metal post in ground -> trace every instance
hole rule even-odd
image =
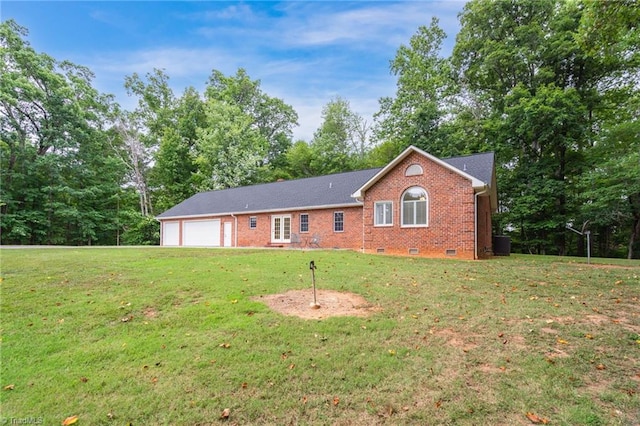
[[[313,302],[310,303],[310,307],[313,309],[318,309],[321,307],[320,306],[317,302],[316,290],[315,275],[315,271],[316,267],[314,262],[312,259],[309,266],[311,271],[312,278],[313,296]]]

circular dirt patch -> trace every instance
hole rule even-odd
[[[305,319],[322,319],[334,316],[351,316],[364,317],[381,310],[380,308],[372,305],[361,296],[353,293],[341,292],[330,290],[317,290],[316,295],[316,301],[321,306],[315,310],[311,305],[313,302],[313,293],[311,289],[308,290],[292,290],[285,293],[268,295],[256,297],[252,300],[260,301],[266,304],[272,309],[282,314],[290,316],[296,316]]]

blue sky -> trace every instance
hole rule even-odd
[[[202,93],[213,68],[230,76],[243,67],[253,80],[260,80],[262,90],[270,96],[280,98],[297,111],[300,126],[294,129],[294,138],[309,141],[320,124],[322,107],[337,95],[349,101],[352,109],[371,122],[381,96],[394,96],[396,79],[389,71],[389,64],[401,44],[407,44],[420,25],[428,25],[434,15],[448,36],[442,54],[449,55],[459,27],[457,17],[464,5],[464,0],[391,2],[387,1],[297,1],[279,2],[257,1],[234,2],[212,1],[185,2],[179,1],[1,1],[0,6],[1,20],[12,19],[29,30],[29,42],[36,51],[46,53],[58,60],[66,60],[89,67],[95,74],[94,86],[102,92],[114,94],[124,109],[134,109],[136,101],[126,95],[123,85],[125,76],[135,73],[143,75],[156,68],[165,69],[177,97],[190,85]]]

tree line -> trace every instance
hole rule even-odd
[[[143,76],[135,74],[123,78],[127,93],[138,100],[133,111],[123,110],[111,95],[100,93],[92,86],[93,75],[90,69],[37,52],[28,44],[28,30],[11,20],[0,23],[0,223],[2,244],[60,244],[77,245],[158,244],[159,231],[155,216],[197,192],[382,166],[411,144],[441,158],[494,150],[498,163],[499,212],[494,223],[494,234],[511,235],[514,250],[539,254],[584,255],[585,240],[567,228],[591,232],[592,252],[599,256],[640,257],[640,61],[640,9],[633,0],[619,0],[614,2],[539,0],[498,1],[474,0],[467,3],[459,16],[461,26],[452,53],[446,58],[441,52],[445,34],[436,19],[420,27],[390,62],[390,72],[398,79],[395,96],[382,98],[372,124],[353,111],[347,99],[335,97],[323,107],[321,123],[310,141],[294,141],[292,129],[297,125],[297,112],[282,100],[268,95],[242,68],[232,76],[213,69],[202,94],[191,86],[178,96],[170,87],[170,77],[162,70],[153,69]]]

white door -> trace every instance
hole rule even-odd
[[[223,241],[224,247],[231,247],[232,245],[232,223],[230,222],[225,222],[223,228]]]
[[[196,220],[183,222],[183,246],[212,246],[216,247],[220,246],[220,219],[216,220]]]
[[[291,215],[279,215],[277,216],[272,216],[271,239],[272,243],[289,243],[291,240]]]
[[[179,222],[163,222],[162,235],[162,246],[179,246]]]

